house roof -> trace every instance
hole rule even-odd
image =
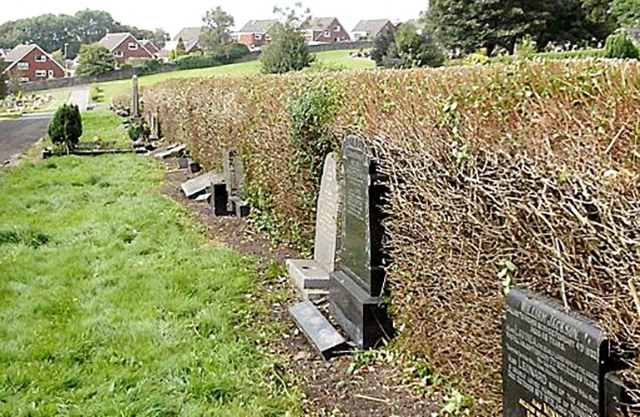
[[[307,28],[316,31],[323,31],[328,27],[329,27],[334,20],[338,19],[334,17],[325,17],[321,18],[312,18]]]
[[[384,26],[392,22],[388,19],[375,19],[373,20],[361,20],[355,27],[351,32],[364,32],[370,35],[376,35],[381,32]]]
[[[14,62],[19,61],[23,58],[33,50],[37,48],[40,49],[36,44],[29,44],[27,45],[19,45],[10,51],[5,55],[4,60],[8,62]]]
[[[264,33],[270,30],[273,25],[278,21],[274,19],[267,19],[265,20],[252,20],[246,23],[238,32],[241,33]]]
[[[111,51],[115,49],[130,36],[133,36],[127,32],[121,33],[108,33],[97,43],[104,46]]]
[[[139,43],[150,52],[155,53],[157,53],[160,49],[150,40],[143,40],[139,41]]]
[[[4,56],[4,61],[11,63],[5,68],[3,72],[6,72],[14,66],[35,49],[39,50],[42,54],[48,57],[51,62],[58,66],[66,72],[66,69],[61,65],[54,59],[45,51],[36,44],[30,44],[26,45],[19,45],[7,53],[5,57]]]
[[[185,27],[171,40],[176,41],[181,37],[185,43],[186,47],[186,42],[194,40],[199,40],[200,35],[203,29],[202,27]]]
[[[159,53],[159,57],[168,57],[170,52],[171,51],[177,48],[178,41],[168,41],[163,48]],[[200,45],[198,40],[192,40],[190,41],[184,41],[185,49],[186,52],[189,53],[196,47]]]

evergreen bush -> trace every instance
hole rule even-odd
[[[605,57],[610,58],[633,59],[638,59],[639,55],[639,52],[637,48],[624,32],[620,31],[611,35],[606,39],[605,48]]]
[[[48,127],[48,134],[54,145],[63,146],[68,154],[70,150],[74,149],[82,135],[82,120],[79,109],[77,105],[71,105],[63,104],[56,112]]]

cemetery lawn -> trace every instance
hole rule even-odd
[[[277,360],[263,352],[279,330],[278,324],[258,325],[258,318],[265,314],[267,302],[252,294],[261,294],[261,285],[256,281],[258,262],[211,243],[190,214],[159,191],[165,173],[152,159],[128,154],[96,157],[60,157],[0,170],[0,367],[0,416],[101,415],[143,416],[178,415],[253,416],[299,414],[300,393],[292,387]]]
[[[80,141],[85,142],[93,141],[110,142],[119,142],[132,143],[122,122],[124,120],[111,111],[106,109],[86,111],[82,113],[83,129],[83,136],[81,136]]]
[[[259,60],[243,62],[214,67],[179,71],[157,74],[140,77],[139,82],[142,87],[152,85],[169,79],[178,78],[189,78],[219,76],[250,76],[260,74],[260,64]],[[354,58],[349,55],[355,50],[339,50],[335,51],[320,52],[315,54],[319,62],[334,65],[338,65],[347,69],[375,68],[375,62],[364,58]],[[103,103],[107,104],[111,103],[113,97],[120,93],[128,91],[131,87],[131,80],[121,80],[95,84],[92,86],[99,86],[104,89],[104,96]]]

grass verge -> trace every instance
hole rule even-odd
[[[280,415],[297,410],[298,394],[282,382],[282,375],[274,375],[274,361],[261,352],[261,346],[276,330],[255,329],[256,318],[266,307],[253,296],[262,287],[255,281],[257,262],[208,242],[183,209],[158,192],[164,173],[152,160],[130,155],[113,156],[53,158],[0,171],[0,299],[0,415],[208,415],[225,416]]]

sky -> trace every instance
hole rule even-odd
[[[184,4],[180,1],[164,0],[166,6],[160,5],[160,1],[140,0],[112,0],[99,2],[88,0],[64,0],[60,1],[42,0],[30,0],[27,8],[21,2],[11,1],[4,2],[0,14],[0,24],[6,21],[30,17],[48,13],[59,14],[73,14],[82,9],[103,10],[108,12],[120,23],[150,30],[160,27],[168,31],[172,37],[183,27],[197,26],[201,24],[203,16],[207,10],[219,6],[234,17],[235,26],[238,30],[248,21],[254,19],[268,19],[274,17],[273,10],[274,6],[291,7],[295,4],[293,0],[219,0],[215,2],[200,0],[187,0]],[[359,20],[388,18],[395,22],[418,18],[421,11],[427,8],[428,1],[404,0],[381,1],[347,0],[303,0],[302,4],[304,8],[309,8],[313,17],[336,17],[350,32]]]

